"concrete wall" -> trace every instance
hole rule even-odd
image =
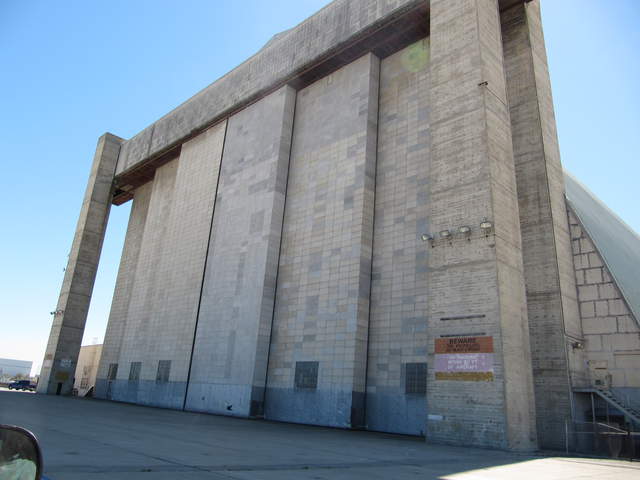
[[[535,424],[526,303],[510,120],[507,102],[498,3],[494,0],[431,0],[431,153],[429,217],[430,229],[433,233],[448,229],[454,232],[463,225],[473,226],[471,237],[437,241],[428,256],[429,366],[427,439],[439,442],[525,450],[536,447]],[[451,335],[472,336],[489,336],[493,338],[493,376],[491,381],[455,381],[436,378],[433,359],[435,340]],[[494,231],[486,237],[477,226],[485,218],[494,223]]]
[[[346,427],[363,422],[370,281],[374,196],[379,59],[369,54],[298,92],[295,117],[274,316],[264,415],[269,419]],[[295,389],[294,384],[296,364],[300,361],[318,361],[317,389]]]
[[[428,243],[419,241],[420,234],[428,232],[428,197],[430,150],[429,125],[429,56],[428,39],[424,39],[381,61],[379,108],[372,279],[368,353],[366,423],[368,429],[398,433],[424,435],[427,408],[424,394],[405,394],[405,363],[422,363],[427,361],[427,265]]]
[[[336,0],[297,26],[273,39],[258,52],[240,65],[126,142],[116,170],[118,174],[140,165],[145,160],[187,137],[193,132],[223,118],[239,104],[243,104],[275,87],[279,87],[293,80],[309,67],[325,59],[328,52],[339,50],[351,45],[365,33],[373,31],[387,20],[395,18],[408,11],[425,7],[425,0]]]
[[[585,385],[586,377],[580,352],[567,347],[582,336],[577,305],[575,282],[571,262],[569,234],[565,211],[564,183],[557,138],[550,83],[540,16],[539,2],[515,5],[501,14],[505,64],[512,131],[522,238],[536,405],[537,411],[546,413],[537,416],[537,430],[540,446],[547,448],[564,448],[564,419],[571,417],[571,386]]]
[[[186,409],[242,416],[261,415],[272,323],[277,272],[296,94],[290,87],[284,87],[229,119],[215,208],[193,356],[193,360]]]
[[[115,287],[97,375],[95,396],[99,398],[106,398],[108,386],[107,378],[110,364],[119,364],[123,339],[127,322],[132,290],[135,282],[137,268],[151,195],[153,182],[149,182],[135,191],[122,254]]]
[[[628,405],[636,408],[640,407],[640,329],[603,259],[577,217],[569,210],[573,256],[580,308],[585,350],[592,385],[612,388],[622,401],[629,401]]]
[[[416,7],[418,2],[337,1],[289,33],[277,37],[260,54],[128,142],[119,161],[120,174],[193,133],[227,108],[239,108],[261,91],[261,99],[183,144],[180,157],[156,169],[154,180],[136,190],[96,391],[100,396],[125,401],[239,416],[262,416],[276,420],[424,435],[430,441],[524,450],[536,447],[536,400],[540,444],[549,448],[561,437],[556,427],[570,414],[570,387],[588,381],[581,351],[565,347],[581,335],[552,104],[537,0],[501,12],[498,0],[431,0],[430,36],[380,61],[372,52],[349,63],[296,92],[288,85],[267,95],[266,87],[294,72],[296,48],[308,60],[385,16]],[[436,369],[436,342],[455,337],[492,337],[488,375],[446,376]],[[406,364],[427,364],[426,392],[406,393]],[[172,362],[168,381],[156,380],[160,360]],[[140,379],[130,380],[131,365],[140,362]],[[107,378],[111,364],[119,364],[115,380]],[[618,367],[628,377],[627,352]],[[485,219],[494,225],[487,233],[478,228]],[[304,32],[319,22],[332,28]],[[275,52],[289,52],[293,57],[274,59]],[[298,362],[311,362],[302,377]],[[472,228],[467,235],[457,232],[462,225]],[[449,229],[451,238],[437,236]]]
[[[107,386],[105,394],[110,399],[174,408],[182,408],[184,399],[207,246],[226,124],[222,123],[183,145],[180,157],[157,169],[154,179],[131,292],[119,356],[117,378]],[[171,361],[168,381],[157,382],[159,361]],[[141,362],[140,379],[134,382],[129,381],[131,362]],[[102,375],[106,364],[106,359],[101,369]]]

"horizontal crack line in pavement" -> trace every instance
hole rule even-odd
[[[290,470],[331,469],[344,469],[378,467],[417,466],[436,465],[440,463],[449,463],[451,462],[401,461],[381,461],[377,462],[353,463],[311,464],[312,463],[301,464],[227,465],[210,466],[202,465],[161,465],[127,466],[118,467],[112,466],[72,465],[58,465],[46,469],[48,474],[59,473],[105,473],[128,472],[171,472],[204,471],[213,472],[236,471],[267,471]]]

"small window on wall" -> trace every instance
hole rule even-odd
[[[112,363],[110,364],[109,365],[107,379],[111,381],[115,380],[117,375],[118,368],[118,364],[116,363]]]
[[[317,390],[318,366],[318,361],[303,361],[301,362],[296,362],[295,373],[295,379],[294,383],[296,389]]]
[[[427,363],[405,363],[405,394],[424,395],[426,394],[427,371]]]
[[[169,379],[171,364],[171,360],[159,360],[158,367],[156,379],[156,383],[168,383]]]
[[[129,381],[132,382],[138,382],[140,377],[141,363],[142,362],[132,362],[130,366]]]

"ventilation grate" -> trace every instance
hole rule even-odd
[[[300,362],[296,362],[295,373],[295,389],[306,389],[313,390],[317,389],[318,367],[318,361],[302,361]]]

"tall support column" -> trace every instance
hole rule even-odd
[[[57,394],[70,394],[73,387],[74,376],[101,251],[111,204],[113,179],[122,139],[111,134],[107,133],[99,138],[66,270],[47,346],[37,390],[38,393]]]
[[[564,420],[571,415],[571,377],[579,386],[586,381],[582,350],[570,348],[569,344],[580,341],[582,336],[572,262],[570,240],[565,201],[563,173],[561,165],[548,69],[541,23],[539,2],[535,0],[528,3],[519,4],[501,13],[505,64],[511,120],[522,238],[535,391],[537,418],[537,429],[540,446],[547,448],[564,448]]]
[[[534,404],[517,195],[503,62],[498,0],[431,0],[431,133],[430,232],[436,235],[428,258],[429,340],[427,441],[523,450],[535,448]],[[456,363],[458,352],[473,357],[474,361]],[[493,225],[491,230],[480,230],[480,224],[485,218]],[[458,232],[460,226],[471,226],[471,233]],[[449,230],[453,235],[439,237],[436,232]]]

